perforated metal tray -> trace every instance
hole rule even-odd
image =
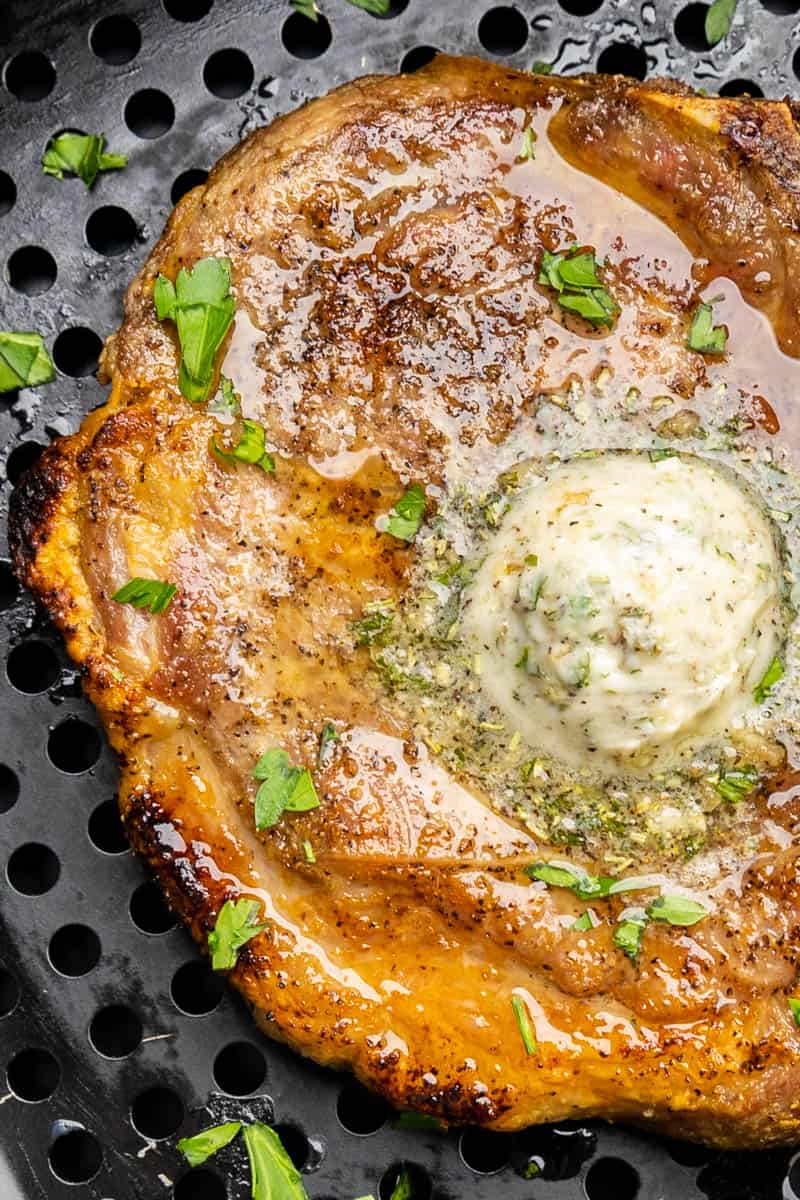
[[[223,1200],[247,1195],[245,1163],[239,1149],[226,1150],[207,1167],[188,1173],[175,1149],[175,1139],[224,1116],[251,1114],[276,1123],[313,1199],[344,1200],[367,1193],[388,1200],[400,1163],[412,1164],[416,1200],[536,1198],[540,1200],[791,1200],[800,1194],[800,1170],[788,1151],[754,1155],[719,1154],[598,1124],[545,1127],[512,1137],[470,1131],[441,1134],[397,1129],[393,1114],[348,1079],[321,1070],[259,1037],[241,1003],[210,973],[127,851],[114,802],[116,767],[58,639],[14,583],[5,554],[5,513],[10,487],[52,436],[72,430],[105,393],[92,375],[102,340],[120,321],[123,290],[159,233],[174,201],[246,131],[356,75],[418,67],[437,49],[498,57],[519,68],[542,58],[566,73],[595,68],[639,75],[669,73],[711,90],[776,95],[798,91],[800,0],[740,0],[736,25],[723,45],[709,53],[702,33],[706,5],[670,0],[639,4],[616,0],[519,0],[511,7],[493,7],[490,0],[394,0],[391,18],[378,19],[339,0],[319,0],[327,18],[314,27],[281,0],[125,0],[111,5],[73,0],[7,0],[0,8],[0,254],[0,328],[42,330],[59,372],[49,387],[0,397],[0,661],[0,859],[4,872],[0,929],[0,1065],[7,1080],[0,1096],[0,1198]],[[38,164],[49,136],[66,128],[106,133],[111,148],[131,155],[127,171],[101,177],[91,194],[75,179],[60,183],[43,175]]]

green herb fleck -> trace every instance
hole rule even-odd
[[[243,1134],[250,1164],[252,1200],[309,1200],[300,1175],[283,1146],[278,1134],[268,1126],[257,1122],[245,1128]]]
[[[198,261],[192,270],[181,268],[174,284],[162,274],[158,275],[154,289],[154,303],[158,320],[170,319],[175,323],[181,350],[179,385],[181,393],[194,404],[206,401],[213,385],[217,354],[234,319],[235,301],[231,293],[230,261],[226,258],[207,257]]]
[[[548,75],[552,73],[554,64],[539,60],[534,60],[531,65],[530,70],[532,74]]]
[[[721,767],[717,777],[713,781],[713,785],[720,796],[729,803],[734,804],[738,803],[752,792],[759,780],[759,773],[752,766],[745,766],[740,769],[728,771]]]
[[[591,930],[596,927],[597,922],[594,920],[590,910],[586,910],[571,924],[570,929],[576,931],[586,931]]]
[[[226,900],[218,914],[214,930],[208,934],[208,947],[211,954],[212,968],[216,970],[231,970],[236,964],[239,949],[267,928],[267,923],[257,924],[254,919],[261,908],[261,902],[250,898],[242,898],[235,901]]]
[[[619,306],[598,277],[594,249],[584,250],[575,248],[567,252],[556,254],[544,251],[540,265],[538,283],[556,290],[559,304],[563,308],[576,313],[591,323],[600,326],[612,326],[614,317],[619,313]]]
[[[660,895],[648,905],[646,912],[649,918],[678,926],[691,926],[706,918],[709,914],[707,909],[698,902],[686,897],[678,895]]]
[[[797,1025],[800,1026],[800,998],[792,997],[788,997],[787,1000],[788,1006]]]
[[[190,1167],[196,1167],[204,1162],[212,1155],[230,1143],[237,1135],[241,1128],[241,1122],[230,1122],[211,1127],[190,1137],[180,1139],[177,1144],[177,1148],[184,1156]]]
[[[2,331],[0,335],[0,393],[6,392],[26,387],[33,387],[53,381],[55,375],[55,370],[40,333]]]
[[[537,1054],[537,1046],[526,1004],[520,996],[514,994],[511,998],[511,1004],[526,1055],[532,1056]]]
[[[435,1117],[428,1114],[410,1111],[399,1113],[393,1124],[397,1128],[408,1130],[429,1131],[441,1132],[445,1127],[441,1121]]]
[[[662,448],[654,448],[649,451],[649,458],[651,462],[657,462],[677,456],[677,450]]]
[[[315,864],[317,860],[312,844],[309,840],[303,840],[303,850],[306,863],[311,864]]]
[[[356,637],[356,645],[360,646],[377,644],[381,645],[385,644],[391,630],[394,618],[394,602],[390,600],[378,600],[364,606],[362,617],[352,622],[351,627]]]
[[[237,417],[241,415],[241,398],[239,393],[235,391],[231,380],[226,375],[220,375],[220,391],[217,396],[207,407],[207,413]]]
[[[784,667],[779,658],[775,656],[768,667],[762,678],[753,690],[753,696],[756,703],[761,704],[770,696],[772,688],[784,676]]]
[[[595,876],[579,873],[569,868],[543,862],[538,862],[525,867],[524,872],[529,878],[543,882],[549,886],[562,887],[572,891],[574,895],[580,899],[602,898],[611,894],[611,887],[617,882],[613,877]]]
[[[614,944],[619,949],[635,964],[637,962],[643,936],[647,923],[647,917],[643,914],[639,916],[631,916],[619,922],[616,927],[614,935]]]
[[[703,354],[712,354],[719,355],[725,352],[728,334],[724,325],[713,326],[713,309],[711,303],[699,303],[694,312],[687,336],[687,347]]]
[[[329,757],[328,747],[339,740],[339,736],[332,722],[328,720],[323,727],[319,740],[319,744],[317,764],[320,769],[325,765]]]
[[[255,823],[257,831],[273,827],[285,811],[297,812],[310,810],[319,807],[319,801],[309,769],[290,766],[287,753],[279,748],[273,748],[259,759],[253,771],[253,778],[261,782],[255,798]]]
[[[713,0],[705,15],[705,35],[710,47],[714,46],[727,36],[730,29],[737,5],[737,0]]]
[[[518,659],[515,663],[515,667],[520,668],[527,669],[529,653],[529,647],[526,645],[523,650]]]
[[[49,143],[42,160],[43,172],[60,180],[64,178],[64,173],[73,174],[83,181],[87,189],[91,189],[99,172],[124,168],[129,160],[126,155],[108,153],[104,152],[105,135],[86,135],[66,132],[56,136]]]
[[[223,461],[231,465],[235,465],[239,461],[255,465],[269,475],[275,472],[275,462],[273,456],[265,450],[265,430],[259,423],[248,419],[243,419],[241,436],[236,444],[228,451],[223,450],[214,438],[211,443],[214,454]]]
[[[112,595],[112,600],[124,604],[128,604],[138,609],[148,609],[153,614],[163,613],[169,606],[176,591],[176,586],[168,582],[137,577],[131,579]]]
[[[388,515],[384,531],[401,540],[409,542],[414,540],[421,524],[425,509],[425,494],[420,484],[413,484],[396,503]]]
[[[524,130],[520,151],[518,156],[520,160],[535,160],[535,148],[536,138],[532,127],[529,127]]]

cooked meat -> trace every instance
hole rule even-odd
[[[728,1146],[792,1143],[800,1133],[800,1033],[788,1004],[799,968],[800,902],[794,776],[743,801],[713,828],[701,873],[666,849],[610,870],[594,834],[547,846],[540,828],[506,805],[491,771],[456,766],[426,729],[432,693],[392,689],[391,669],[352,630],[368,604],[411,596],[423,545],[390,536],[380,521],[414,481],[424,486],[432,532],[445,540],[449,498],[553,447],[554,419],[573,422],[563,444],[593,450],[592,398],[624,383],[631,420],[653,443],[659,426],[698,452],[721,407],[751,446],[792,452],[800,371],[800,143],[788,103],[700,98],[666,84],[531,76],[475,60],[441,58],[414,76],[360,79],[249,136],[179,206],[127,296],[124,322],[103,353],[112,395],[74,436],[54,443],[14,492],[10,533],[16,569],[62,631],[121,761],[120,805],[133,843],[203,947],[225,901],[244,895],[259,899],[268,928],[243,947],[231,976],[268,1034],[325,1064],[349,1068],[399,1107],[508,1130],[543,1121],[599,1115]],[[263,423],[276,471],[222,461],[208,449],[220,420],[179,394],[176,328],[154,312],[154,282],[206,257],[230,259],[237,318],[217,364],[241,394],[244,417]],[[600,875],[647,870],[701,889],[711,915],[691,927],[651,921],[636,962],[613,939],[630,894],[593,901],[595,927],[572,928],[588,902],[524,874],[526,864],[555,858]],[[539,275],[542,257],[575,244],[595,248],[604,283],[621,311],[608,326],[593,325],[561,305]],[[256,832],[254,763],[274,746],[312,773],[321,804]],[[704,355],[686,345],[690,316],[715,279],[729,336],[726,354]],[[167,610],[155,615],[111,599],[130,577],[170,580],[178,590]],[[510,1000],[521,1000],[537,1044],[527,1054]],[[339,736],[317,763],[320,731],[330,721]]]

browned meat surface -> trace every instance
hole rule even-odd
[[[224,901],[240,893],[262,899],[269,928],[244,948],[232,976],[266,1032],[321,1062],[350,1069],[401,1107],[504,1129],[595,1113],[725,1145],[791,1143],[800,1131],[800,1033],[786,1004],[799,968],[800,878],[792,796],[764,811],[777,835],[718,881],[715,914],[692,929],[652,926],[637,967],[613,947],[609,922],[578,935],[569,928],[586,903],[528,880],[521,867],[548,853],[522,825],[496,813],[478,787],[453,779],[378,690],[365,648],[354,647],[349,625],[368,601],[403,593],[416,552],[373,526],[415,479],[430,493],[499,452],[513,430],[538,445],[537,396],[603,370],[629,377],[646,399],[661,395],[700,412],[720,380],[737,390],[755,436],[792,439],[797,429],[800,145],[787,104],[694,97],[620,80],[536,78],[473,60],[439,59],[415,76],[361,79],[254,134],[221,161],[205,185],[184,197],[127,297],[124,325],[104,350],[112,396],[73,437],[56,443],[17,488],[10,529],[17,570],[62,630],[121,760],[121,805],[134,844],[202,945]],[[209,255],[229,256],[238,314],[223,363],[276,453],[276,473],[225,469],[207,450],[215,420],[180,397],[173,325],[155,319],[153,280]],[[597,248],[622,311],[611,333],[563,318],[537,279],[540,255],[574,239]],[[258,756],[275,744],[312,769],[322,805],[255,833],[251,771]],[[730,354],[712,362],[685,348],[686,319],[705,283],[717,277],[730,299]],[[169,610],[157,618],[109,599],[131,576],[171,579],[179,590]],[[526,1056],[509,1000],[524,997],[539,1050]],[[319,730],[330,719],[342,738],[324,769],[316,769]],[[527,124],[537,131],[535,160],[518,157]]]

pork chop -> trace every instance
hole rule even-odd
[[[723,765],[710,775],[702,744],[601,788],[591,770],[596,738],[585,730],[587,760],[560,767],[531,730],[512,729],[486,678],[497,679],[503,630],[482,654],[460,640],[463,599],[529,479],[587,452],[649,454],[654,468],[719,454],[774,523],[781,589],[793,574],[793,512],[768,490],[793,487],[797,440],[800,145],[791,102],[700,97],[666,82],[528,75],[477,60],[440,57],[415,75],[357,80],[254,133],[219,162],[206,183],[183,198],[127,295],[123,327],[107,342],[101,364],[112,394],[73,437],[57,440],[15,489],[10,536],[16,570],[61,630],[121,762],[120,805],[133,844],[203,948],[226,900],[256,898],[265,929],[245,943],[230,974],[265,1032],[324,1064],[348,1069],[398,1107],[505,1130],[566,1118],[600,1116],[731,1147],[795,1142],[800,1130],[800,1033],[791,1008],[799,951],[798,788],[791,771],[792,651],[778,650],[786,696],[780,737],[729,702],[714,734]],[[175,324],[155,314],[154,283],[210,257],[229,260],[237,315],[216,363],[240,397],[243,417],[262,426],[275,471],[213,453],[221,417],[180,394]],[[310,774],[320,804],[255,829],[256,762],[276,747]],[[171,581],[177,592],[158,614],[112,599],[131,578]],[[561,712],[592,697],[588,655],[564,684]],[[694,322],[704,297],[727,341],[699,351]],[[720,532],[719,561],[737,594],[756,586]],[[629,612],[614,654],[657,654]],[[665,894],[699,905],[691,922],[657,917]],[[700,636],[707,596],[681,616],[675,636]],[[584,882],[647,875],[640,897]],[[578,247],[592,260],[590,282],[566,283]],[[525,629],[540,619],[549,581],[528,597]],[[568,618],[572,636],[592,610],[581,596]],[[414,484],[425,498],[422,515],[402,503]],[[792,617],[768,630],[791,648]],[[524,686],[545,694],[526,654]],[[593,321],[582,314],[595,302],[614,304]]]

